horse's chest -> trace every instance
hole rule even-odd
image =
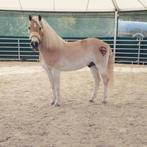
[[[45,63],[46,64],[51,67],[54,67],[57,63],[59,60],[59,53],[54,52],[46,53],[48,52],[44,53],[43,52],[41,59],[42,57],[42,59]]]

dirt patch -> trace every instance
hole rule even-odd
[[[50,105],[52,94],[49,81],[47,75],[40,67],[39,63],[3,62],[0,65],[0,73],[2,73],[2,68],[8,68],[4,73],[0,75],[0,147],[147,147],[147,98],[147,73],[139,72],[141,73],[133,72],[115,72],[115,81],[113,89],[112,89],[108,100],[108,104],[105,105],[101,104],[101,99],[103,91],[103,86],[101,85],[96,101],[94,104],[89,103],[88,100],[93,88],[93,79],[88,69],[76,72],[64,72],[61,76],[61,85],[62,105],[59,109]],[[13,68],[16,73],[10,74],[9,67]],[[141,68],[144,66],[134,66],[132,68]],[[26,72],[31,70],[33,72]],[[15,69],[19,66],[18,70]],[[116,67],[120,67],[117,64]]]

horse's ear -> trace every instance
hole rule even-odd
[[[30,14],[29,16],[29,20],[31,21],[32,20],[32,16]]]
[[[38,19],[40,22],[42,18],[39,14]]]

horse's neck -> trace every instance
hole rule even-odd
[[[60,41],[60,40],[55,43],[57,44],[52,43],[53,40],[48,39],[44,38],[43,39],[40,46],[40,51],[52,51],[56,49],[57,50],[58,49],[62,49],[64,47],[65,43],[65,42]],[[45,36],[44,35],[44,37],[45,37]]]
[[[42,47],[47,49],[51,49],[49,50],[56,48],[62,48],[62,47],[65,43],[65,42],[53,29],[45,20],[43,26],[45,28],[42,42]]]

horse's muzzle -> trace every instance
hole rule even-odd
[[[31,44],[32,48],[36,50],[37,51],[39,46],[39,42],[35,41],[31,41]]]

